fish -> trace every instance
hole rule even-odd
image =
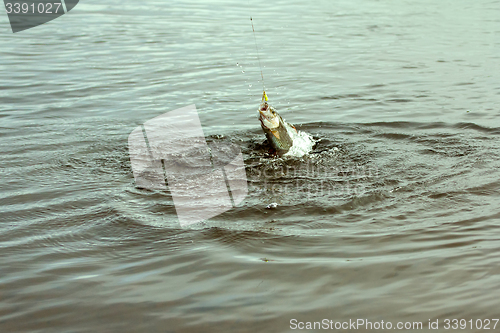
[[[286,122],[271,105],[268,104],[268,98],[265,91],[263,93],[262,102],[258,110],[260,123],[269,143],[278,155],[281,156],[287,153],[294,144],[293,137],[297,135],[297,131],[294,126]]]

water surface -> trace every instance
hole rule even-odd
[[[234,3],[223,1],[138,2],[113,0],[109,2],[83,1],[67,15],[42,26],[12,35],[6,16],[0,16],[0,149],[2,164],[0,244],[0,330],[7,332],[127,332],[290,331],[290,319],[304,321],[364,319],[395,322],[439,320],[442,331],[444,319],[485,319],[498,317],[499,261],[499,148],[499,3],[491,1],[347,1]],[[169,192],[136,189],[128,156],[127,137],[135,127],[158,115],[196,103],[207,140],[237,143],[244,153],[250,194],[240,206],[192,228],[180,229]],[[274,159],[267,156],[257,115],[262,86],[249,17],[254,17],[266,89],[271,102],[286,120],[321,140],[312,154],[301,159]],[[280,205],[274,210],[264,209],[272,201]]]

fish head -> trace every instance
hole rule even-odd
[[[258,112],[259,110],[259,119],[263,128],[269,129],[269,130],[278,128],[280,124],[280,120],[281,118],[278,113],[274,110],[274,108],[270,106],[267,102],[263,102],[260,106]]]

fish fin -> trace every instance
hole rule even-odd
[[[280,136],[278,131],[271,131],[272,134],[278,139],[280,139]]]

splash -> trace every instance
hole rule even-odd
[[[316,141],[311,135],[302,131],[296,131],[293,129],[289,130],[287,125],[288,132],[293,141],[293,145],[289,150],[284,156],[301,157],[310,152],[315,145]]]

